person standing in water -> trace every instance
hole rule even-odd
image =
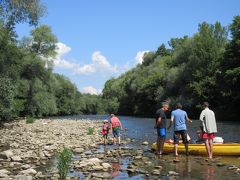
[[[180,135],[185,146],[186,155],[188,155],[188,142],[189,144],[188,138],[186,122],[186,119],[188,122],[192,122],[188,117],[187,113],[183,110],[182,111],[182,107],[181,103],[177,103],[176,106],[176,110],[172,111],[171,116],[171,120],[168,129],[169,131],[173,123],[174,125],[174,141],[175,157],[179,156],[178,155],[178,146],[180,137]]]
[[[216,124],[215,113],[211,110],[209,108],[209,104],[208,102],[204,102],[202,105],[203,109],[200,115],[200,120],[202,124],[203,130],[203,139],[205,140],[205,144],[209,159],[212,159],[213,155],[213,140],[215,136],[214,132],[215,133],[217,133],[217,128]]]
[[[115,145],[117,140],[118,144],[119,145],[121,144],[120,131],[121,129],[122,131],[122,125],[119,119],[113,114],[110,115],[111,119],[110,117],[111,128],[114,138],[113,140],[114,142]]]
[[[157,129],[157,152],[155,152],[159,155],[162,155],[164,146],[164,144],[166,136],[166,117],[165,112],[168,111],[169,107],[170,106],[166,103],[162,103],[162,107],[156,111],[155,126],[153,127]]]
[[[103,136],[104,145],[107,145],[108,143],[108,139],[107,141],[109,129],[108,122],[108,120],[104,120],[103,122],[105,123],[102,125],[102,132],[101,132]]]

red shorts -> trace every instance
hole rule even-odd
[[[203,139],[213,139],[215,137],[214,133],[203,133]]]

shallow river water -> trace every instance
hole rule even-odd
[[[160,176],[156,177],[147,175],[141,172],[137,173],[129,174],[126,170],[128,166],[132,161],[131,157],[121,157],[117,163],[113,163],[112,165],[114,169],[112,173],[112,179],[205,179],[209,180],[226,179],[240,179],[239,173],[236,173],[236,168],[230,168],[235,166],[239,168],[240,166],[240,157],[220,157],[214,157],[214,160],[210,162],[206,161],[205,162],[206,156],[191,156],[180,155],[179,160],[181,162],[173,163],[173,154],[169,154],[161,156],[156,156],[150,150],[151,146],[156,140],[156,130],[153,128],[154,124],[154,118],[143,118],[120,116],[124,131],[122,131],[122,139],[128,139],[126,138],[135,139],[131,143],[122,146],[134,149],[140,149],[144,150],[144,156],[147,156],[152,163],[151,166],[142,163],[142,171],[148,170],[156,166],[162,166],[162,172]],[[232,122],[217,122],[218,133],[215,135],[218,136],[223,137],[225,143],[229,142],[236,143],[240,143],[240,123]],[[193,123],[187,125],[188,129],[188,132],[193,140],[196,139],[196,130],[198,130],[200,125],[198,120],[194,120]],[[61,117],[65,119],[87,119],[100,120],[109,119],[108,116],[101,115],[95,116],[79,116]],[[106,146],[108,147],[100,146],[98,151],[104,152],[118,147],[111,145]],[[84,176],[79,172],[75,171],[70,174],[74,175],[78,175],[81,180]],[[178,176],[168,176],[169,171],[173,171],[178,173]],[[172,138],[173,129],[167,134],[167,138]],[[142,141],[148,141],[149,145],[142,146]],[[141,161],[139,161],[140,165]]]

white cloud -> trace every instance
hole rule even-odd
[[[52,59],[54,66],[59,68],[71,70],[73,74],[82,75],[88,75],[96,73],[101,73],[102,75],[111,73],[110,74],[112,75],[116,73],[119,73],[119,70],[117,66],[114,66],[109,63],[107,59],[104,55],[102,55],[100,51],[97,51],[93,52],[92,57],[92,63],[80,65],[81,64],[71,62],[71,61],[64,59],[63,56],[71,51],[71,48],[66,45],[62,43],[57,43],[56,53],[57,52],[56,58]]]
[[[101,93],[101,90],[98,90],[91,86],[87,86],[85,87],[84,87],[82,92],[85,93],[97,95]]]
[[[135,58],[136,60],[137,65],[138,64],[142,64],[143,60],[143,57],[145,53],[149,52],[149,50],[145,50],[147,51],[141,51],[137,52],[137,54]]]
[[[99,66],[107,68],[111,68],[111,66],[107,60],[106,57],[103,56],[100,51],[97,51],[93,53],[92,56],[92,60],[95,65],[99,65]]]
[[[60,42],[59,42],[55,45],[57,45],[56,52],[57,52],[57,56],[60,57],[65,54],[66,54],[71,51],[71,48],[68,46]]]
[[[96,72],[96,69],[91,65],[87,65],[79,66],[80,65],[76,66],[73,70],[75,75],[76,74],[91,74]]]

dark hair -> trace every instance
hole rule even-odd
[[[177,109],[182,109],[182,107],[181,103],[177,103],[176,106]]]
[[[202,106],[205,107],[209,107],[209,103],[207,102],[203,102]]]

